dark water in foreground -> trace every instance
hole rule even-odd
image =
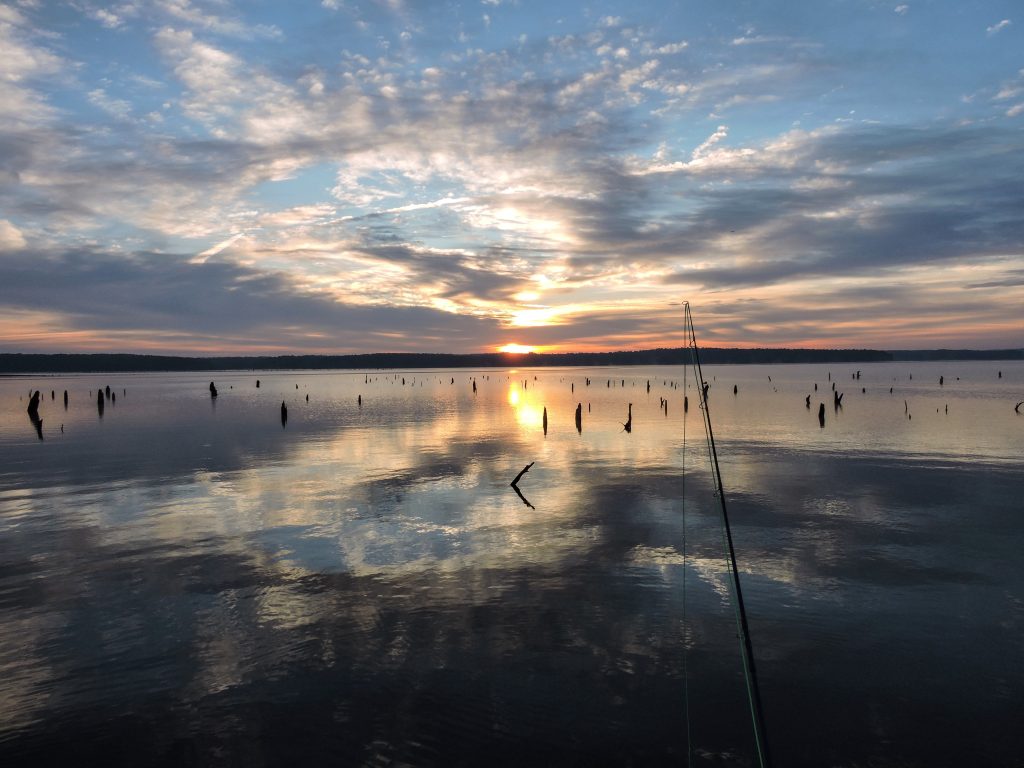
[[[721,536],[695,391],[685,420],[681,368],[369,373],[227,373],[215,375],[220,395],[212,404],[205,379],[189,374],[15,378],[0,381],[0,765],[283,765],[753,765],[754,754]],[[1012,408],[1024,395],[1024,367],[1017,362],[707,368],[713,417],[763,691],[770,742],[776,766],[1024,766],[1024,420]],[[42,441],[25,414],[30,388],[44,389]],[[98,417],[94,390],[108,383],[118,396]],[[529,461],[537,462],[520,482],[528,507],[507,484]],[[844,395],[842,412],[833,411],[828,371]],[[572,421],[577,401],[583,403],[582,435]],[[826,402],[827,426],[820,430],[815,411]],[[632,402],[632,433],[621,429]]]

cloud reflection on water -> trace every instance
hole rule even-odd
[[[708,752],[750,755],[718,518],[694,412],[689,415],[684,479],[681,392],[660,384],[679,371],[617,372],[619,386],[580,387],[588,372],[544,371],[523,392],[552,416],[548,437],[509,406],[517,377],[492,372],[473,397],[466,374],[419,374],[423,387],[337,376],[266,376],[258,395],[243,374],[225,375],[216,412],[188,408],[188,378],[137,380],[100,423],[70,411],[64,443],[2,428],[4,455],[13,459],[0,489],[0,723],[0,753],[16,758],[61,756],[52,732],[99,754],[119,735],[133,745],[132,757],[171,761],[181,750],[273,760],[291,743],[297,760],[336,756],[440,764],[455,762],[605,759],[664,762],[681,756],[681,701],[685,639],[698,746]],[[914,760],[973,754],[978,741],[998,763],[1024,673],[1012,649],[1024,624],[1021,578],[1011,567],[1019,545],[1019,467],[1007,463],[1014,432],[985,448],[991,458],[957,463],[939,445],[931,459],[883,445],[873,455],[859,449],[875,419],[855,398],[824,438],[785,379],[797,369],[772,373],[783,397],[768,389],[756,396],[760,371],[719,369],[712,393],[727,489],[775,749],[789,765],[816,765],[825,760]],[[528,460],[537,462],[523,481],[537,510],[524,507],[507,484]],[[935,736],[933,701],[948,702],[937,720],[958,719],[962,737]],[[274,407],[286,393],[296,399],[288,431],[274,423]],[[583,436],[571,424],[576,401],[592,402]],[[624,402],[634,402],[634,432],[621,432]],[[789,424],[790,409],[812,421],[803,436]],[[740,376],[742,398],[715,396]],[[657,407],[662,396],[674,399],[669,419]],[[920,417],[922,433],[948,428]],[[682,604],[683,573],[687,574],[686,622]],[[652,396],[639,392],[649,374]]]

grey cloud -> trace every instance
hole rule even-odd
[[[567,98],[565,89],[598,70],[595,56],[579,37],[486,54],[469,53],[440,77],[437,102],[418,76],[382,59],[369,63],[365,82],[341,83],[344,72],[327,72],[323,94],[314,98],[297,86],[294,61],[267,65],[289,104],[243,100],[221,139],[173,138],[138,124],[42,127],[33,133],[0,132],[0,203],[16,225],[30,219],[36,231],[72,218],[95,238],[127,230],[153,248],[162,232],[221,236],[245,227],[245,219],[227,220],[229,214],[252,206],[247,195],[260,184],[312,165],[342,163],[354,153],[378,148],[427,157],[437,151],[467,161],[443,181],[474,189],[466,193],[478,205],[511,205],[531,216],[557,219],[571,237],[565,242],[468,231],[450,210],[411,215],[375,214],[303,235],[359,239],[358,252],[407,267],[416,279],[439,285],[435,297],[503,302],[524,287],[530,270],[556,259],[570,269],[559,290],[571,291],[604,275],[632,275],[642,266],[671,272],[664,287],[696,283],[715,291],[788,283],[811,276],[874,275],[901,266],[959,263],[1024,251],[1024,150],[1020,134],[994,124],[852,125],[799,136],[787,152],[763,144],[750,164],[643,176],[632,173],[625,156],[646,151],[664,137],[658,119],[637,116],[611,82],[620,71],[613,65],[606,80]],[[365,333],[412,330],[440,339],[449,333],[475,347],[498,332],[495,322],[423,310],[344,307],[321,295],[300,291],[284,278],[221,262],[190,266],[177,254],[117,255],[113,251],[43,254],[33,263],[13,256],[2,294],[10,307],[57,306],[92,327],[105,327],[115,313],[140,313],[132,322],[182,333],[245,333],[253,327],[304,326],[326,329],[345,324]],[[542,341],[649,333],[662,322],[618,313],[595,313],[567,324],[528,331]],[[770,70],[745,67],[746,59],[729,58],[722,71],[708,72],[694,104],[758,91]],[[246,119],[276,117],[285,106],[304,117],[279,135],[245,133]],[[507,191],[477,168],[529,169],[526,187],[544,186],[537,194]],[[822,72],[837,64],[822,51],[807,49],[786,73]],[[701,76],[684,56],[676,71],[663,64],[657,75],[682,80]],[[794,53],[755,45],[764,64],[782,64]],[[453,231],[468,247],[424,250],[422,243],[453,242]],[[351,113],[356,99],[368,99],[367,120],[361,124]],[[539,78],[528,70],[552,71],[542,60],[558,55],[558,73]],[[399,96],[389,100],[379,94],[380,82],[394,82]],[[802,83],[775,82],[772,87],[814,89],[813,77]],[[51,182],[29,186],[22,181],[30,169]],[[488,268],[512,258],[522,261],[522,270]],[[747,239],[743,251],[723,240],[727,234]],[[803,181],[833,183],[833,188],[808,188]],[[423,172],[436,180],[446,172],[431,167]],[[243,61],[239,74],[259,71]],[[644,111],[661,98],[648,94]],[[69,282],[88,287],[77,296]],[[44,284],[60,301],[47,300]]]
[[[5,279],[0,287],[0,305],[12,310],[48,308],[64,317],[63,328],[104,332],[139,331],[187,339],[208,338],[241,345],[364,351],[421,349],[424,339],[467,347],[476,348],[497,339],[496,323],[488,319],[465,317],[425,308],[345,305],[326,296],[299,289],[283,277],[224,262],[189,263],[174,255],[150,253],[125,255],[88,251],[49,253],[22,251],[5,255]],[[307,337],[308,331],[326,334],[326,340]],[[386,340],[381,334],[394,334]]]
[[[467,254],[460,252],[423,251],[402,242],[391,245],[368,245],[361,248],[362,252],[389,262],[404,264],[414,269],[423,283],[439,281],[446,286],[440,295],[444,298],[454,298],[464,296],[489,300],[507,300],[510,294],[523,289],[526,281],[521,278],[498,272],[466,266]]]
[[[979,289],[998,288],[1016,286],[1024,286],[1024,269],[1009,269],[1004,272],[1005,276],[1001,279],[992,281],[969,283],[963,286],[968,289]]]

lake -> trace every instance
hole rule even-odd
[[[720,521],[692,368],[627,368],[64,375],[0,378],[0,764],[134,765],[757,765]],[[1013,409],[1024,396],[1024,364],[1017,362],[902,363],[705,367],[710,408],[762,692],[769,745],[775,766],[1024,766],[1024,416]],[[43,390],[38,431],[25,412],[33,389]],[[113,394],[99,414],[96,391],[107,385]],[[519,484],[522,499],[508,484],[531,461]],[[833,408],[832,382],[844,400]]]

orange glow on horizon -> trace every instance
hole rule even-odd
[[[524,354],[539,351],[539,348],[535,346],[523,345],[516,343],[508,343],[498,348],[498,352],[513,354]]]

